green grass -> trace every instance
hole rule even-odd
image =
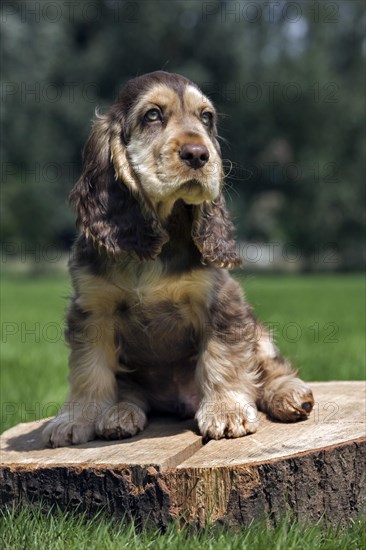
[[[71,292],[67,277],[48,279],[44,278],[28,279],[21,277],[12,280],[7,278],[1,282],[2,312],[1,324],[2,332],[1,377],[2,430],[19,422],[30,421],[55,414],[55,410],[65,397],[67,389],[67,350],[63,341],[64,317],[68,297]]]
[[[126,526],[124,522],[114,522],[103,517],[97,517],[92,520],[87,520],[81,515],[77,516],[66,513],[43,514],[38,510],[27,509],[15,514],[11,509],[0,514],[0,541],[4,550],[24,549],[31,550],[49,549],[56,550],[76,549],[81,550],[120,550],[124,549],[143,550],[149,549],[158,550],[267,550],[312,550],[316,548],[323,550],[363,550],[366,544],[366,520],[356,520],[348,529],[325,527],[320,523],[313,525],[307,525],[291,522],[285,519],[275,528],[267,528],[263,522],[255,524],[246,529],[241,529],[236,532],[216,528],[193,532],[174,524],[163,534],[156,530],[144,530],[138,533],[132,524]]]
[[[248,299],[253,305],[257,317],[275,329],[276,341],[282,353],[291,359],[300,370],[301,375],[304,379],[317,381],[328,380],[365,380],[365,278],[361,275],[333,275],[280,276],[249,276],[241,280]]]
[[[365,379],[365,290],[363,277],[354,275],[320,276],[267,276],[248,275],[241,278],[248,299],[253,304],[256,314],[262,321],[275,328],[276,340],[282,352],[300,367],[301,376],[308,380]],[[67,390],[67,350],[63,342],[63,320],[70,288],[67,278],[7,278],[2,283],[2,344],[1,371],[2,431],[19,422],[31,421],[54,413],[65,397]],[[254,525],[235,534],[213,531],[192,535],[174,525],[164,536],[154,532],[137,533],[132,526],[113,524],[104,518],[85,521],[82,516],[75,517],[65,514],[43,515],[38,511],[25,510],[17,514],[7,510],[1,519],[2,549],[62,549],[71,548],[84,549],[160,548],[251,549],[324,549],[349,550],[365,548],[365,521],[354,523],[348,530],[336,532],[320,524],[307,526],[285,520],[272,531],[262,524]]]

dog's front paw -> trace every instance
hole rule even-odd
[[[87,422],[81,419],[80,420],[76,419],[72,421],[67,417],[61,415],[53,419],[45,426],[42,434],[43,440],[46,445],[54,448],[85,443],[95,438],[95,432],[94,423]]]
[[[143,430],[147,422],[146,414],[142,409],[133,403],[125,402],[121,402],[107,409],[96,423],[96,432],[98,436],[107,439],[120,439],[130,437]]]
[[[213,400],[204,400],[201,404],[196,414],[196,417],[200,431],[204,439],[237,438],[252,433],[256,432],[259,423],[258,412],[254,402],[251,402],[241,396],[235,396],[230,399],[226,397],[223,398],[217,397]]]
[[[281,384],[279,378],[279,383],[277,387],[271,388],[271,393],[269,401],[266,405],[266,409],[273,418],[283,421],[296,421],[306,419],[309,415],[313,408],[314,400],[310,387],[299,378],[287,378]]]

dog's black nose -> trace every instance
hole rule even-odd
[[[182,160],[189,166],[195,170],[202,167],[206,164],[209,159],[209,152],[206,146],[202,144],[184,144],[179,151],[179,155]]]

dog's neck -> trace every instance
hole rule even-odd
[[[166,266],[168,271],[177,272],[188,271],[196,267],[201,266],[201,256],[193,241],[191,234],[193,218],[193,206],[185,204],[181,199],[175,203],[171,214],[165,221],[163,225],[169,235],[169,241],[163,247],[159,258]]]
[[[165,225],[171,216],[172,212],[174,208],[177,203],[176,199],[171,199],[173,200],[169,200],[162,202],[158,202],[154,207],[155,210],[159,219],[163,225]]]

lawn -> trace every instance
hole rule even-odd
[[[302,377],[307,380],[361,380],[365,378],[365,287],[363,277],[356,275],[269,276],[247,275],[240,279],[258,317],[274,330],[278,347],[299,367]],[[67,277],[29,278],[8,276],[3,279],[2,286],[1,420],[1,431],[19,422],[30,421],[54,414],[67,393],[67,350],[63,342],[63,320],[70,289]],[[74,525],[78,520],[62,516],[46,517],[24,513],[16,518],[6,515],[3,519],[4,548],[166,548],[198,548],[203,544],[205,548],[320,548],[355,549],[365,547],[361,541],[361,526],[355,523],[349,531],[342,534],[324,530],[319,526],[310,527],[291,525],[285,522],[270,535],[259,525],[227,538],[211,538],[208,534],[203,542],[173,530],[162,537],[153,534],[137,535],[127,528],[112,526],[105,520]],[[33,536],[27,539],[27,532]]]
[[[314,525],[303,525],[285,520],[275,528],[268,528],[262,522],[236,532],[215,528],[207,528],[199,532],[179,528],[173,523],[164,535],[156,531],[145,530],[138,533],[131,524],[113,523],[110,519],[97,517],[92,520],[86,520],[81,516],[72,516],[66,513],[50,514],[46,515],[39,511],[22,510],[19,515],[9,510],[0,515],[0,542],[3,550],[143,550],[300,550],[364,550],[366,543],[366,521],[355,521],[349,529],[323,527],[321,523]]]

